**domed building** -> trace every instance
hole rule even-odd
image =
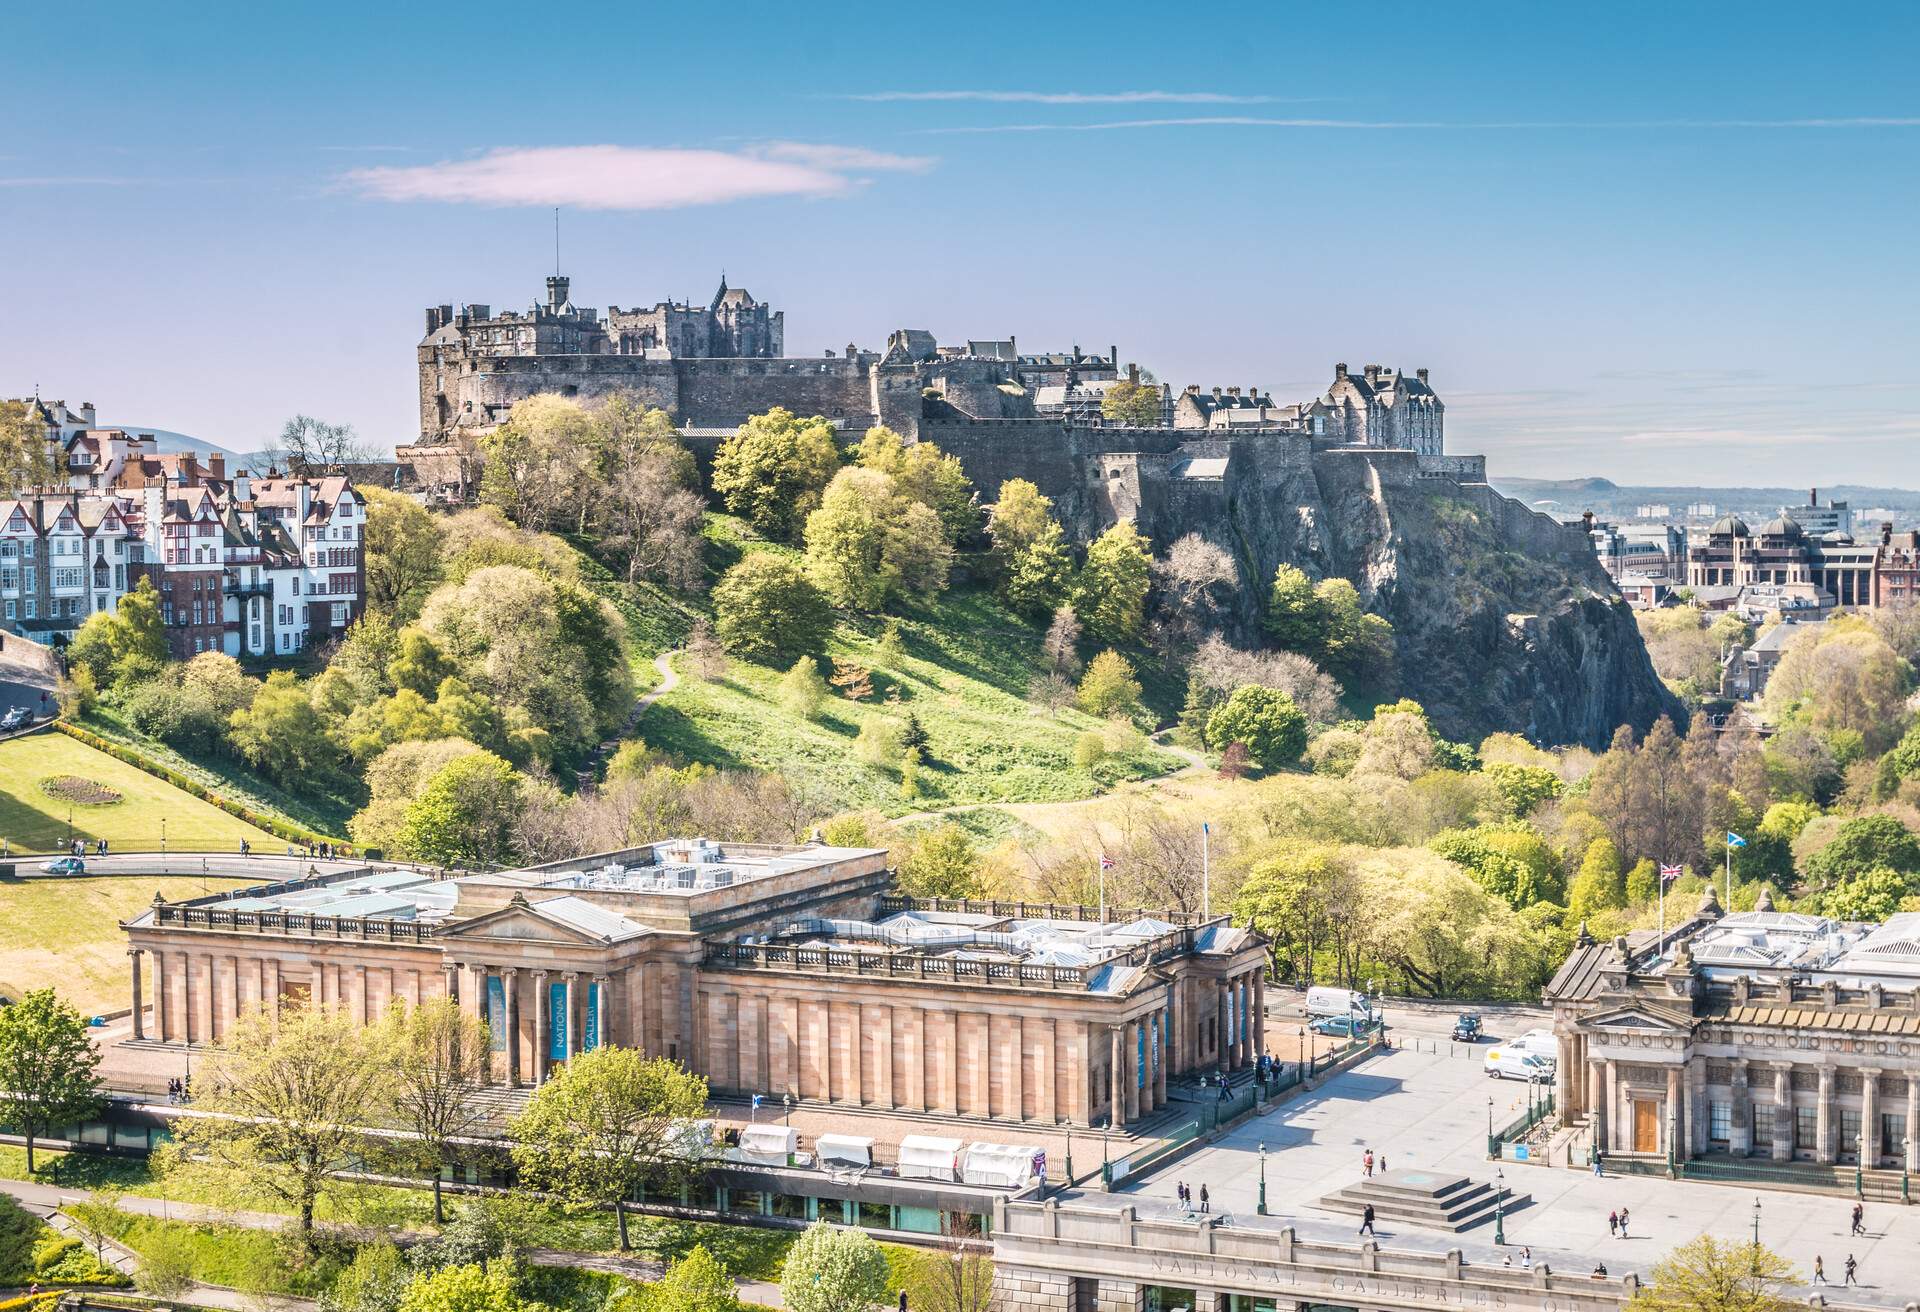
[[[1820,607],[1875,605],[1874,577],[1877,545],[1858,545],[1844,533],[1829,532],[1817,537],[1808,534],[1796,518],[1784,512],[1763,523],[1756,534],[1739,516],[1729,514],[1716,521],[1708,531],[1706,542],[1691,549],[1687,567],[1687,585],[1694,588],[1766,588],[1811,593]]]

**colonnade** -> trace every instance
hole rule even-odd
[[[489,1023],[493,1048],[502,1058],[496,1077],[509,1087],[542,1083],[550,1076],[554,1062],[609,1043],[614,1030],[612,977],[604,973],[487,963],[467,962],[445,964],[447,992],[458,999],[465,1014]],[[531,1017],[523,1010],[523,985],[531,988]],[[490,978],[502,983],[497,1000],[488,986]],[[531,1063],[523,1051],[523,1030],[532,1047]]]

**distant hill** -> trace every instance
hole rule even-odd
[[[1716,514],[1732,512],[1747,516],[1770,517],[1780,509],[1806,505],[1815,488],[1618,485],[1604,478],[1551,480],[1505,477],[1492,480],[1498,491],[1548,513],[1571,518],[1589,509],[1603,519],[1624,520],[1635,518],[1640,506],[1668,505],[1674,521],[1686,520],[1686,507],[1698,504],[1713,505]],[[1816,489],[1821,502],[1847,501],[1857,518],[1868,512],[1879,512],[1903,528],[1920,524],[1920,490],[1843,484]]]
[[[125,429],[128,433],[153,434],[160,452],[170,454],[190,451],[205,454],[224,454],[229,461],[244,466],[247,462],[245,457],[231,449],[177,432],[141,424],[117,422],[102,422],[101,427]]]

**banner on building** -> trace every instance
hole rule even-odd
[[[486,999],[486,1019],[489,1029],[490,1049],[494,1052],[505,1052],[507,1048],[506,999],[503,978],[497,975],[488,975],[486,979],[485,993]]]
[[[549,1042],[549,1061],[562,1062],[567,1058],[567,1030],[569,1022],[567,1002],[567,985],[563,982],[552,982],[548,986]]]

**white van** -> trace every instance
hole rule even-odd
[[[1559,1047],[1556,1039],[1551,1030],[1536,1028],[1527,1031],[1507,1041],[1503,1046],[1517,1049],[1546,1059],[1551,1062],[1557,1062]]]
[[[1483,1065],[1488,1078],[1525,1080],[1544,1083],[1553,1080],[1555,1061],[1504,1043],[1488,1050],[1483,1057]]]
[[[1308,1016],[1372,1016],[1371,1000],[1364,993],[1349,989],[1324,986],[1309,987],[1306,997],[1305,1009]]]

